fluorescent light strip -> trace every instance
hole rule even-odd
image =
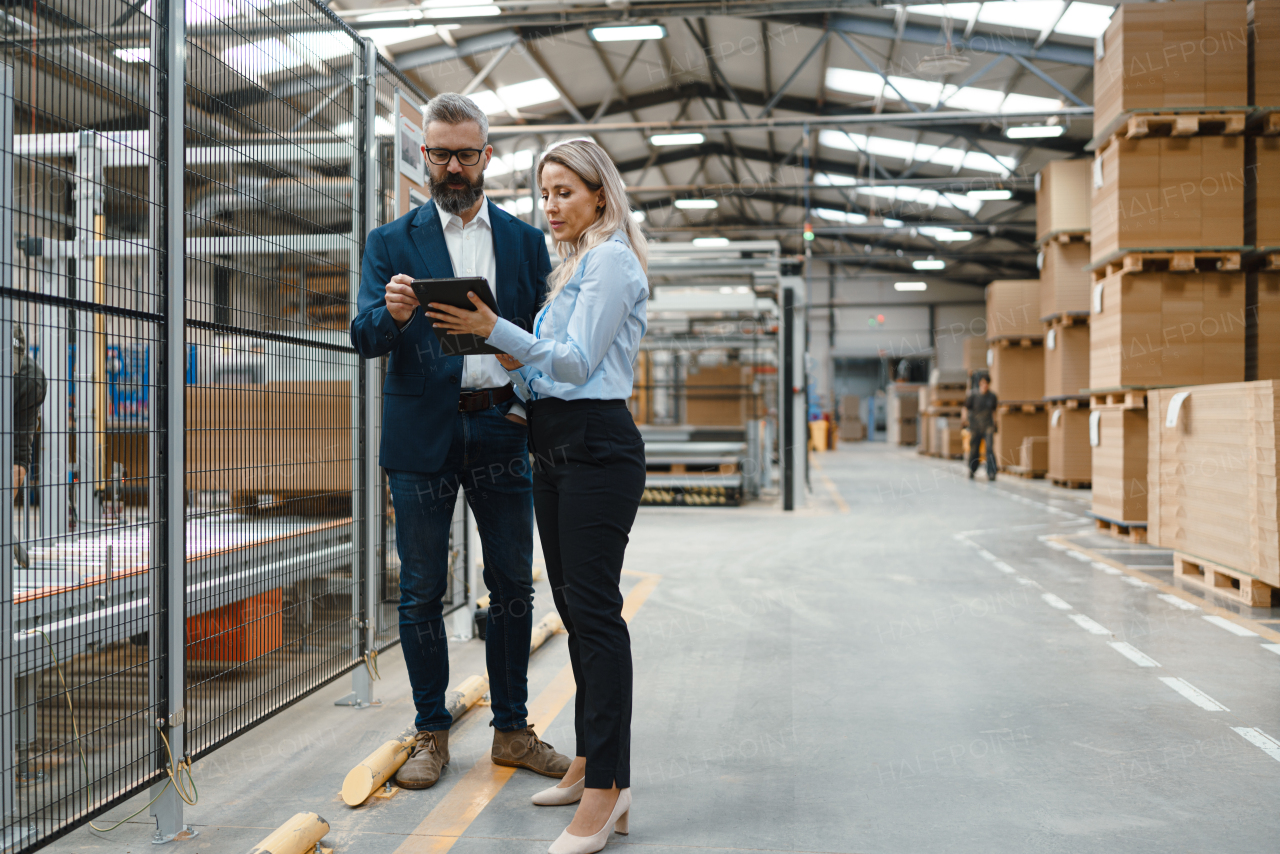
[[[946,261],[929,259],[927,260],[916,260],[912,262],[913,268],[917,270],[941,270],[946,268]]]
[[[679,209],[686,210],[703,210],[714,209],[718,207],[718,200],[710,199],[679,199],[674,202],[674,206]]]
[[[1019,126],[1007,128],[1005,132],[1006,137],[1012,139],[1045,138],[1052,138],[1061,136],[1065,130],[1064,125],[1033,125],[1031,126]]]
[[[927,288],[927,283],[923,282],[895,282],[894,287],[895,291],[903,292],[918,291],[925,291]]]
[[[667,32],[665,26],[658,24],[645,24],[643,25],[600,27],[593,28],[589,31],[592,39],[598,42],[656,40],[666,38]]]
[[[705,142],[705,137],[702,133],[694,132],[687,133],[655,134],[651,136],[649,140],[652,145],[658,146],[696,145]]]

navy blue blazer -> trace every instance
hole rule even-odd
[[[366,243],[356,315],[349,330],[353,346],[367,360],[390,353],[383,390],[383,415],[379,464],[387,469],[432,473],[442,468],[453,436],[453,420],[457,416],[464,357],[444,355],[430,323],[416,316],[402,333],[385,306],[385,286],[395,274],[408,274],[416,279],[454,277],[438,210],[431,201],[370,233]],[[535,314],[545,300],[551,264],[542,232],[514,217],[487,200],[493,233],[497,280],[494,285],[500,315],[525,329],[531,329]]]

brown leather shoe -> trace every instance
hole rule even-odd
[[[495,730],[491,757],[493,763],[502,766],[524,768],[547,777],[562,778],[570,766],[571,759],[555,751],[553,746],[540,740],[531,725],[523,729],[506,732]]]
[[[405,789],[425,789],[431,787],[438,781],[443,769],[450,761],[448,738],[449,730],[418,731],[410,756],[395,774],[396,784]]]

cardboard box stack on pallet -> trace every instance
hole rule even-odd
[[[992,389],[999,398],[994,446],[997,462],[1002,470],[1032,476],[1032,472],[1023,470],[1021,464],[1022,442],[1027,437],[1048,437],[1047,418],[1044,401],[1044,333],[1040,319],[1040,280],[998,280],[990,283],[986,290],[987,332],[987,360]]]
[[[1091,164],[1087,159],[1052,161],[1037,176],[1037,235],[1041,273],[1039,317],[1044,329],[1044,400],[1048,409],[1047,475],[1056,485],[1073,488],[1089,486],[1091,478],[1091,456],[1088,441],[1089,326],[1090,189]]]
[[[1280,601],[1274,590],[1280,586],[1280,502],[1276,448],[1277,423],[1280,419],[1280,382],[1264,381],[1154,390],[1148,392],[1149,426],[1148,510],[1151,540],[1174,551],[1175,575],[1185,583],[1213,589],[1250,606],[1268,607]]]
[[[886,390],[886,437],[889,445],[915,446],[918,440],[919,396],[920,383],[894,382]]]
[[[1101,528],[1145,540],[1147,521],[1147,388],[1244,380],[1246,281],[1241,262],[1247,250],[1244,231],[1246,123],[1248,118],[1248,33],[1246,0],[1182,0],[1176,3],[1121,4],[1100,43],[1095,69],[1095,109],[1092,171],[1090,332],[1090,440],[1092,447],[1093,514]]]
[[[1244,244],[1256,249],[1246,260],[1245,284],[1243,349],[1235,339],[1234,329],[1217,359],[1241,359],[1231,366],[1206,362],[1198,383],[1146,391],[1146,506],[1149,540],[1174,551],[1175,574],[1182,584],[1210,590],[1250,607],[1268,607],[1280,602],[1280,472],[1277,468],[1276,424],[1280,417],[1280,190],[1280,18],[1280,0],[1257,0],[1249,5],[1248,102],[1253,109],[1245,134],[1246,184],[1243,207]],[[1206,309],[1202,322],[1210,323],[1217,318]],[[1162,384],[1176,385],[1165,370]],[[1234,288],[1234,283],[1218,285],[1220,292]]]
[[[943,458],[955,458],[960,456],[960,423],[963,405],[967,392],[967,373],[963,371],[945,371],[936,368],[931,372],[930,381],[920,389],[920,453]]]
[[[840,398],[838,417],[838,440],[843,441],[864,441],[867,437],[867,428],[861,417],[861,398],[856,395],[845,395]]]

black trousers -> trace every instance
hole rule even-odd
[[[530,442],[534,457],[533,474],[534,509],[555,605],[568,633],[568,650],[577,688],[575,703],[576,754],[586,758],[585,786],[592,788],[629,787],[633,675],[629,633],[624,618],[620,579],[625,550],[645,485],[644,443],[623,400],[565,400],[546,398],[535,401],[529,409]]]
[[[970,439],[968,465],[971,473],[976,473],[980,465],[979,452],[979,442],[985,443],[986,449],[986,471],[989,479],[995,479],[998,468],[994,450],[994,428],[981,432],[971,432]]]

